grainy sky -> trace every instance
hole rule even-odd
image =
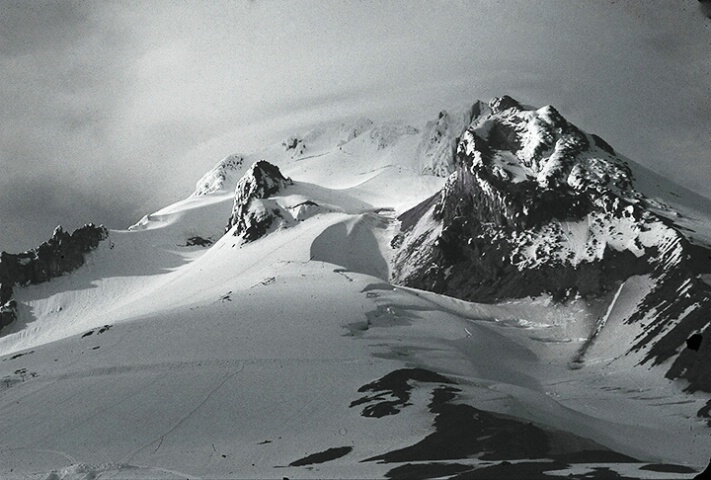
[[[123,229],[146,214],[190,194],[197,179],[226,154],[252,150],[264,142],[281,140],[293,126],[359,113],[379,117],[436,115],[438,111],[507,93],[532,106],[551,104],[582,129],[599,134],[622,153],[711,198],[711,20],[705,16],[697,0],[577,1],[325,1],[133,1],[93,2],[0,0],[0,250],[23,251],[48,238],[57,223],[71,229],[89,221]]]

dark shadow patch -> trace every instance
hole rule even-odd
[[[687,348],[688,348],[694,351],[698,351],[701,346],[702,340],[703,340],[703,336],[701,334],[697,333],[688,338],[686,341]]]
[[[381,290],[386,291],[392,291],[396,288],[391,285],[392,284],[384,283],[371,283],[364,287],[361,291],[361,293],[366,293],[368,292]]]
[[[334,460],[343,457],[352,451],[354,447],[348,446],[332,448],[330,448],[324,451],[309,455],[303,458],[290,463],[289,466],[295,467],[308,465],[319,464]]]
[[[29,355],[35,353],[35,352],[33,349],[32,351],[20,353],[14,355],[7,359],[5,359],[2,361],[9,360],[14,360],[22,357],[26,355]]]
[[[640,466],[640,470],[644,470],[657,472],[686,474],[689,473],[696,473],[696,470],[686,466],[681,465],[667,464],[649,464],[641,467]]]
[[[562,461],[572,463],[637,463],[637,460],[633,458],[611,450],[601,449],[593,449],[574,452],[550,455],[551,458]]]
[[[386,473],[384,477],[395,480],[424,480],[434,478],[438,478],[456,474],[472,470],[472,465],[437,463],[413,464],[409,463],[395,468]]]
[[[362,412],[362,416],[379,417],[396,414],[409,403],[412,389],[411,380],[427,383],[439,383],[432,391],[432,399],[428,405],[430,412],[435,414],[434,426],[435,431],[413,445],[369,458],[362,461],[377,461],[383,463],[397,463],[463,459],[476,457],[481,460],[528,460],[539,459],[558,462],[563,465],[570,463],[638,463],[636,459],[613,451],[591,440],[563,431],[542,428],[520,419],[480,410],[469,405],[453,403],[461,389],[452,386],[455,382],[441,375],[422,369],[404,369],[392,372],[381,379],[361,387],[358,391],[374,393],[353,402],[350,407],[370,403]]]
[[[84,338],[92,335],[97,332],[97,335],[105,333],[109,331],[112,327],[112,325],[104,325],[104,326],[97,329],[94,329],[87,332],[82,335],[81,334],[81,338]]]
[[[435,431],[416,444],[405,448],[367,459],[366,461],[379,461],[387,463],[432,460],[449,460],[467,458],[476,455],[483,460],[546,458],[550,448],[550,442],[545,431],[529,423],[503,418],[467,405],[449,403],[456,395],[457,389],[450,387],[439,387],[433,393],[433,398],[429,406],[431,411],[437,414],[434,423]]]
[[[381,418],[385,416],[395,415],[403,408],[411,404],[409,402],[413,385],[407,382],[414,381],[425,383],[455,384],[455,382],[439,374],[420,368],[413,368],[409,369],[401,369],[390,373],[378,380],[365,385],[359,388],[358,392],[372,392],[374,395],[368,395],[350,403],[350,408],[364,404],[372,403],[363,409],[361,415],[365,417]],[[388,396],[392,399],[386,401]]]
[[[312,241],[310,252],[310,259],[329,263],[343,267],[346,271],[368,275],[383,279],[389,278],[389,264],[380,253],[378,241],[370,226],[357,224],[349,230],[348,226],[343,223],[338,223],[328,227]],[[364,255],[364,252],[373,252],[374,255]],[[334,249],[333,245],[340,246]]]
[[[196,246],[205,247],[210,246],[214,243],[212,240],[208,239],[199,236],[195,236],[187,239],[185,246]]]

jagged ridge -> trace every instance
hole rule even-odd
[[[99,226],[90,223],[76,229],[71,235],[60,226],[56,227],[51,238],[34,249],[18,254],[12,254],[5,252],[0,252],[0,329],[16,319],[16,302],[12,299],[15,285],[23,286],[45,282],[81,267],[85,262],[85,255],[98,247],[99,243],[108,237],[109,232],[103,225]]]

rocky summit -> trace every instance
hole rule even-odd
[[[246,242],[252,241],[264,235],[269,227],[274,223],[276,219],[281,218],[278,208],[269,208],[270,204],[265,200],[286,186],[292,183],[291,179],[284,177],[279,168],[264,160],[254,163],[251,167],[239,181],[236,186],[233,210],[225,229],[225,233],[233,229],[233,235],[240,236]]]
[[[456,146],[455,169],[441,191],[400,216],[401,227],[392,244],[397,248],[392,279],[397,283],[477,302],[489,302],[547,294],[562,302],[579,296],[592,301],[618,292],[632,276],[645,276],[652,280],[640,300],[639,307],[618,321],[627,324],[637,324],[642,329],[628,350],[647,350],[643,361],[662,362],[682,350],[688,335],[706,329],[711,303],[708,285],[696,277],[693,257],[709,247],[692,245],[680,229],[648,208],[650,201],[635,189],[632,172],[626,160],[600,137],[583,132],[550,106],[538,109],[525,107],[510,97],[495,98],[473,119]],[[699,372],[708,370],[703,362],[692,362],[683,354],[669,371],[669,376],[683,376],[693,381],[690,388],[711,390],[711,382]],[[604,318],[599,319],[599,329],[604,328]]]

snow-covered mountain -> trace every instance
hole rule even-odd
[[[630,163],[602,139],[585,133],[564,119],[553,107],[525,108],[509,97],[502,97],[481,108],[457,146],[455,171],[441,192],[402,215],[401,232],[394,242],[400,245],[395,264],[395,282],[472,301],[486,302],[547,294],[560,301],[576,296],[591,300],[614,294],[612,307],[626,313],[611,320],[621,326],[608,326],[609,315],[600,316],[577,360],[581,361],[605,328],[614,328],[630,342],[620,346],[617,355],[644,352],[643,362],[659,364],[674,358],[667,374],[672,378],[683,377],[691,381],[689,388],[711,391],[708,363],[695,361],[697,357],[711,358],[706,341],[696,355],[685,351],[687,338],[708,329],[711,300],[710,288],[697,274],[711,273],[711,247],[702,237],[696,246],[675,221],[673,211],[667,208],[664,215],[660,203],[636,190]],[[630,298],[628,281],[636,283],[634,296]]]
[[[571,474],[581,478],[690,478],[708,462],[711,446],[707,404],[711,297],[708,287],[711,203],[628,160],[602,139],[576,128],[552,107],[535,109],[503,96],[414,124],[354,119],[322,125],[252,153],[229,155],[203,176],[190,197],[144,217],[126,232],[89,226],[71,235],[61,230],[35,251],[0,256],[0,429],[0,475],[4,478],[355,478],[555,478]]]

